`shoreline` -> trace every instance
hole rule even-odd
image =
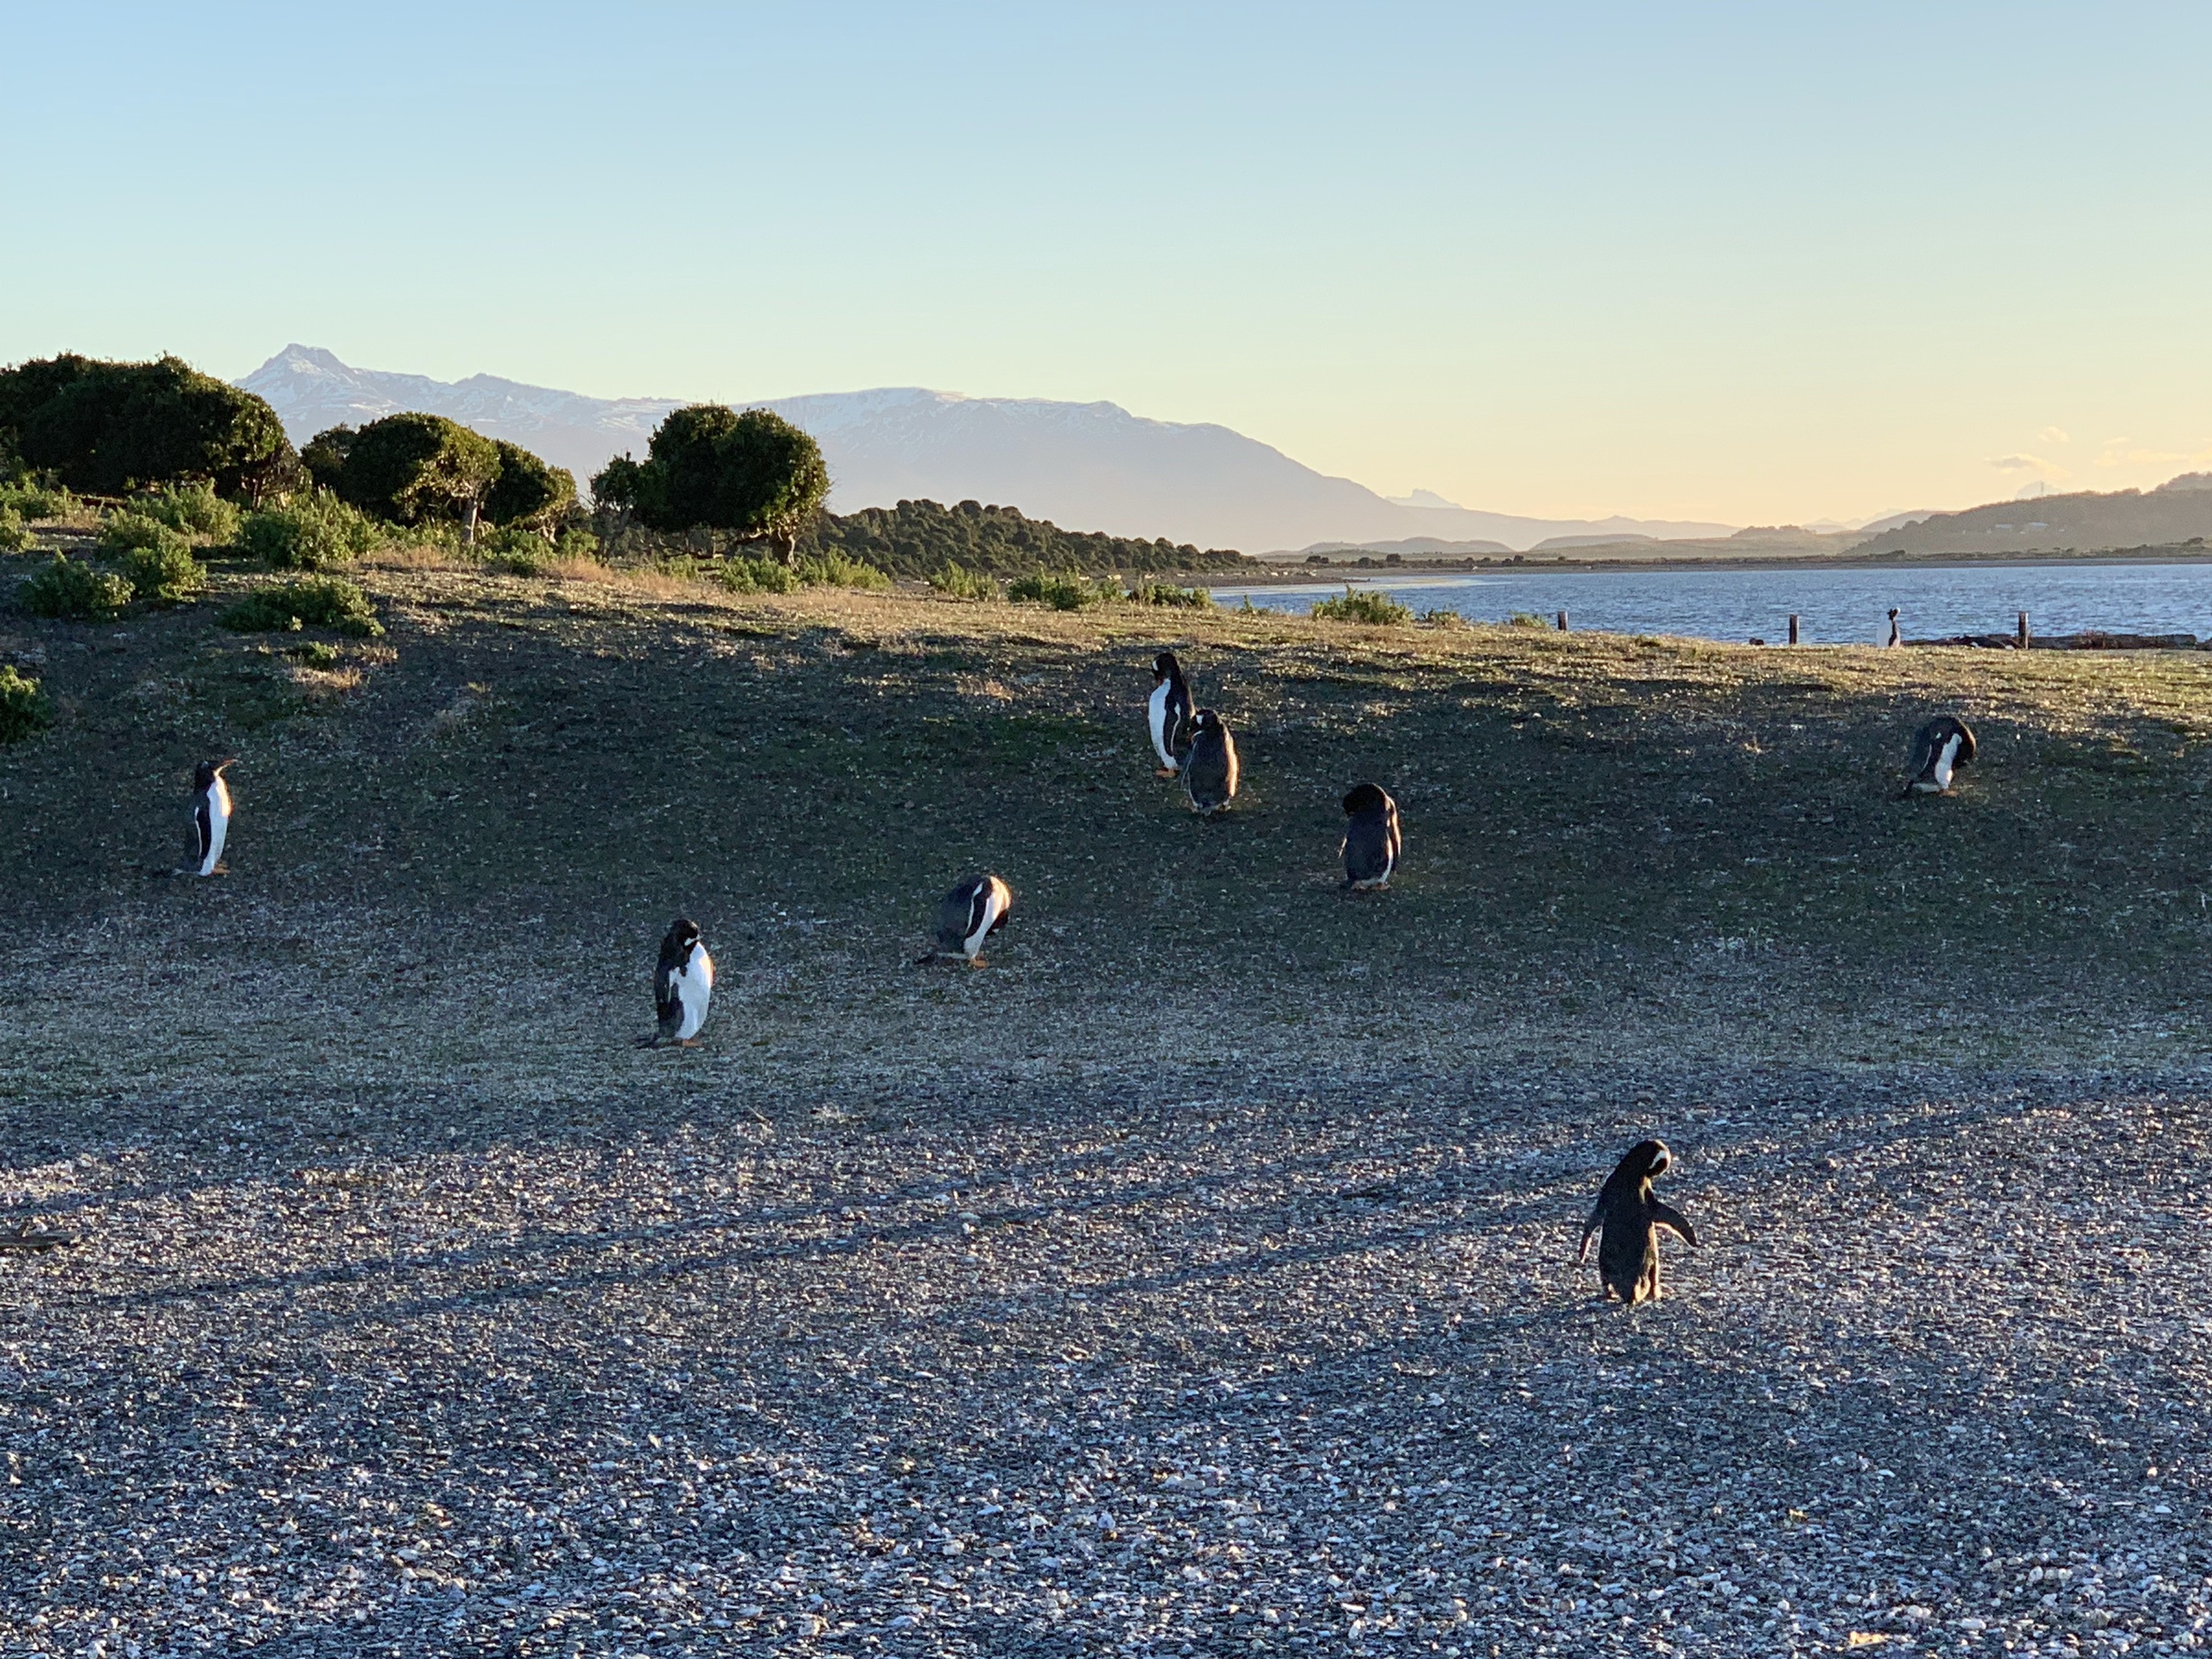
[[[1250,572],[1179,572],[1175,578],[1180,584],[1232,588],[1370,582],[1379,577],[1519,575],[1549,574],[1881,569],[1993,569],[2060,565],[2090,568],[2151,564],[2197,564],[2212,563],[2212,549],[2159,547],[2139,550],[2103,550],[2089,554],[2035,551],[1982,554],[1875,555],[1754,555],[1597,559],[1541,558],[1403,562],[1388,565],[1382,563],[1279,566]]]

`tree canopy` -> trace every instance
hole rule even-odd
[[[827,466],[813,437],[767,410],[734,411],[724,406],[702,404],[673,410],[655,429],[644,462],[620,456],[592,480],[595,499],[627,509],[650,528],[680,531],[699,526],[728,531],[743,539],[773,539],[789,554],[798,535],[819,513],[830,487]]]
[[[484,498],[484,512],[495,524],[539,527],[550,524],[575,505],[577,493],[574,474],[566,468],[553,466],[533,453],[505,441],[494,440],[499,463],[498,474]]]
[[[276,414],[262,398],[194,370],[175,356],[141,363],[102,361],[67,354],[0,371],[0,449],[10,450],[31,467],[51,472],[69,488],[103,493],[206,480],[225,496],[257,498],[267,490],[288,486],[299,464]]]
[[[337,474],[336,493],[352,506],[394,522],[412,524],[433,519],[458,519],[471,525],[502,470],[499,449],[494,442],[447,417],[410,410],[369,423],[353,435]],[[335,435],[335,428],[311,442],[310,448]]]
[[[849,515],[820,514],[798,539],[801,554],[817,555],[835,550],[903,577],[925,577],[953,563],[970,572],[1004,576],[1042,569],[1085,574],[1229,569],[1245,564],[1244,556],[1234,551],[1063,530],[1048,521],[1030,518],[1014,508],[966,500],[949,508],[930,500],[901,500],[895,508],[867,508]]]

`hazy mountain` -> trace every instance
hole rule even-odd
[[[1149,421],[1111,404],[971,397],[912,387],[776,399],[765,404],[816,435],[836,480],[830,505],[840,512],[911,499],[1005,504],[1069,528],[1259,551],[1408,537],[1495,541],[1518,550],[1560,535],[1688,537],[1728,534],[1730,525],[1625,519],[1557,521],[1464,509],[1421,491],[1416,506],[1391,501],[1349,480],[1324,475],[1224,426]],[[586,479],[616,452],[642,453],[652,427],[683,399],[597,399],[480,374],[456,383],[353,368],[322,349],[292,345],[238,383],[268,400],[297,443],[334,423],[356,424],[406,408],[446,415],[485,433],[524,445]]]
[[[1903,551],[1915,554],[2020,552],[2069,550],[2081,552],[2171,545],[2212,537],[2212,473],[2179,475],[2153,490],[2047,494],[1949,512],[1931,513],[1877,527],[1852,550],[1863,552]]]

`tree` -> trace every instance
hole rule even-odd
[[[604,467],[589,480],[594,504],[626,518],[635,513],[639,505],[645,480],[645,469],[626,453],[610,459]]]
[[[297,459],[273,410],[262,398],[202,373],[173,356],[149,363],[108,362],[67,354],[0,371],[0,449],[14,452],[29,467],[52,471],[63,485],[103,494],[206,480],[225,496],[254,499],[284,486],[297,471]]]
[[[620,474],[613,463],[594,481],[596,495],[603,480],[630,498],[626,503],[641,521],[654,528],[677,531],[700,526],[730,531],[741,540],[771,540],[787,561],[793,556],[798,534],[818,513],[829,493],[830,479],[818,446],[809,435],[766,409],[736,412],[721,405],[695,405],[672,411],[652,434],[646,461]]]
[[[473,543],[478,515],[500,471],[500,455],[495,442],[448,418],[422,412],[404,412],[369,423],[353,435],[339,474],[337,494],[350,505],[378,517],[410,525],[434,519],[454,519],[463,524],[466,538]]]
[[[353,426],[341,423],[320,432],[300,450],[300,461],[315,484],[336,493],[345,463],[357,434]]]
[[[500,468],[484,499],[484,512],[495,524],[524,526],[549,532],[552,524],[576,505],[575,476],[567,469],[550,465],[535,454],[505,441],[494,440]]]

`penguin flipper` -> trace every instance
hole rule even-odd
[[[1650,1220],[1654,1225],[1664,1227],[1676,1234],[1685,1243],[1695,1248],[1698,1242],[1690,1223],[1677,1211],[1655,1198],[1650,1204]]]
[[[1586,1261],[1590,1244],[1602,1221],[1605,1207],[1602,1197],[1592,1211],[1584,1230],[1575,1260],[1578,1265]]]

